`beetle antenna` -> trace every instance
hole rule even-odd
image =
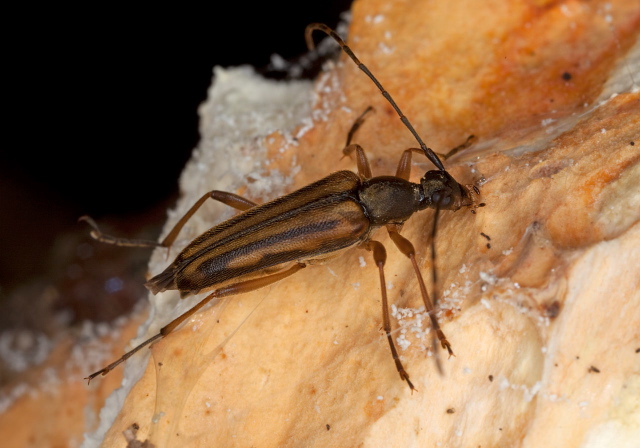
[[[404,124],[415,137],[426,157],[441,171],[446,171],[439,158],[433,150],[428,148],[399,107],[377,79],[369,70],[356,56],[337,33],[326,25],[321,23],[313,23],[307,26],[305,34],[306,41],[309,51],[313,50],[315,47],[312,37],[313,30],[318,30],[323,32],[329,36],[340,45],[342,49],[354,62],[373,82],[378,88],[382,94],[395,110]]]

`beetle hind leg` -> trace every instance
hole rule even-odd
[[[159,245],[163,247],[171,247],[180,231],[186,223],[201,206],[210,198],[241,211],[245,211],[253,207],[257,204],[247,199],[233,193],[217,190],[212,190],[201,197],[187,212],[176,224],[165,238]]]
[[[304,263],[297,263],[284,271],[275,274],[239,282],[228,285],[215,290],[208,295],[193,307],[160,329],[159,333],[143,342],[114,362],[85,378],[89,381],[100,375],[104,376],[120,364],[125,361],[142,348],[168,335],[184,322],[187,319],[213,300],[228,296],[249,292],[269,285],[279,281],[297,272],[306,266]]]
[[[216,190],[214,190],[207,193],[200,198],[178,222],[172,229],[162,242],[158,242],[149,240],[122,238],[109,235],[102,232],[94,220],[89,216],[85,215],[80,217],[77,221],[83,221],[88,223],[93,228],[90,234],[93,239],[103,243],[127,247],[161,247],[170,248],[182,228],[191,217],[202,205],[209,198],[223,203],[236,209],[243,211],[247,210],[257,204],[247,199],[232,193]]]
[[[92,228],[90,235],[95,240],[103,243],[126,247],[160,247],[163,245],[155,241],[139,239],[130,239],[117,237],[106,234],[102,232],[95,221],[90,216],[84,215],[79,218],[78,221],[83,221],[88,223]]]

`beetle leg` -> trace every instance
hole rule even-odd
[[[245,293],[262,288],[279,281],[295,273],[306,266],[306,264],[298,262],[288,269],[280,272],[262,277],[256,278],[235,283],[225,286],[215,290],[192,308],[171,322],[160,330],[160,335],[165,336],[178,327],[181,323],[200,309],[214,298],[221,298],[227,296]]]
[[[467,148],[476,142],[477,138],[473,135],[469,135],[466,140],[466,141],[452,149],[445,154],[435,153],[446,160],[453,156],[459,152]]]
[[[257,204],[247,199],[235,194],[223,191],[215,190],[207,193],[200,198],[178,222],[159,245],[162,247],[170,247],[173,243],[182,228],[191,217],[202,205],[209,198],[223,203],[236,209],[243,211],[247,210],[253,207]]]
[[[404,151],[397,168],[396,176],[405,180],[409,180],[410,175],[412,152],[423,154],[425,153],[419,148],[410,148]],[[445,154],[439,153],[435,153],[444,160],[446,160],[461,151],[467,148],[476,142],[477,138],[473,135],[470,135],[465,142],[452,149]]]
[[[365,115],[374,109],[370,106],[356,119],[347,135],[346,145],[343,150],[343,157],[351,155],[356,150],[356,157],[358,172],[362,180],[371,178],[372,176],[371,168],[365,153],[361,146],[357,144],[351,144],[351,141],[356,131],[357,131],[364,121]]]
[[[86,215],[79,218],[79,221],[85,221],[92,227],[91,236],[96,240],[105,243],[119,246],[136,247],[170,247],[176,239],[179,232],[185,224],[207,199],[210,198],[242,211],[247,210],[257,204],[247,199],[232,193],[216,190],[204,194],[177,223],[162,242],[147,240],[122,238],[109,235],[103,233],[92,218]]]
[[[304,263],[297,263],[288,269],[281,272],[263,277],[247,280],[228,285],[215,290],[190,309],[160,329],[159,333],[143,342],[114,362],[85,378],[89,381],[100,375],[104,376],[120,364],[125,361],[142,348],[166,336],[174,330],[187,319],[198,311],[214,299],[218,299],[227,296],[249,292],[269,285],[279,281],[295,273],[306,266]]]
[[[356,120],[353,124],[349,132],[348,133],[346,142],[345,147],[347,147],[351,144],[351,140],[356,131],[357,131],[364,121],[365,115],[369,112],[373,110],[373,106],[368,106],[365,110]]]
[[[410,148],[405,150],[399,162],[395,176],[408,181],[410,176],[412,152],[416,152],[420,154],[424,154],[422,150],[418,148]]]
[[[396,173],[396,177],[403,179],[408,181],[410,176],[412,152],[409,148],[403,152],[403,153],[398,165]]]
[[[343,153],[346,157],[355,151],[356,153],[356,158],[358,173],[362,180],[370,179],[372,176],[370,165],[367,157],[363,149],[360,145],[356,144],[351,144],[343,149]]]
[[[383,245],[379,241],[370,240],[363,245],[367,250],[372,251],[374,260],[379,270],[381,288],[384,329],[389,343],[394,362],[402,380],[406,381],[413,392],[415,388],[409,378],[408,374],[405,370],[402,364],[391,335],[391,328],[387,295],[386,290],[386,283],[384,273],[384,265],[386,261],[386,251]]]
[[[415,258],[415,250],[412,243],[407,239],[400,235],[394,225],[388,225],[387,228],[389,235],[392,240],[401,252],[411,260],[419,285],[424,304],[431,321],[432,326],[443,348],[447,349],[450,356],[454,354],[446,337],[441,329],[436,316],[434,307],[430,299],[422,276]]]
[[[79,218],[78,221],[83,221],[88,223],[92,228],[90,235],[93,239],[103,243],[127,247],[160,247],[162,244],[155,241],[139,239],[131,239],[116,237],[102,233],[95,221],[89,215],[84,215]]]

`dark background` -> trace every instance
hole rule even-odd
[[[303,2],[261,2],[257,6],[224,2],[224,9],[206,8],[150,10],[141,14],[115,9],[28,11],[5,20],[13,21],[15,30],[4,44],[4,74],[7,80],[4,95],[4,143],[0,151],[0,306],[3,310],[0,327],[29,324],[28,313],[53,285],[55,307],[75,307],[74,320],[114,317],[100,308],[96,313],[60,299],[78,284],[69,284],[67,263],[89,275],[86,250],[88,228],[76,218],[89,213],[113,232],[135,237],[141,232],[154,240],[164,220],[166,210],[177,197],[177,178],[199,138],[197,106],[205,100],[214,65],[227,66],[249,64],[259,68],[266,66],[274,52],[289,60],[306,52],[304,29],[308,23],[319,21],[335,27],[342,12],[349,9],[351,1],[335,0],[301,6]],[[109,247],[99,269],[103,276],[115,271],[122,253],[129,249]],[[76,292],[89,300],[102,300],[87,285]]]

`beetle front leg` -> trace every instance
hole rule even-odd
[[[430,299],[422,276],[415,257],[415,250],[412,243],[407,239],[400,235],[396,226],[388,224],[387,229],[390,237],[394,243],[402,253],[410,259],[412,263],[419,285],[424,304],[431,321],[432,327],[436,334],[443,348],[447,349],[450,356],[454,355],[449,342],[441,329],[437,319],[434,307]]]
[[[374,260],[379,270],[380,281],[381,285],[382,304],[383,314],[383,325],[390,347],[395,364],[401,379],[406,381],[412,391],[416,389],[415,388],[409,378],[408,374],[405,370],[402,364],[391,335],[391,328],[387,295],[386,290],[386,283],[384,273],[384,265],[386,261],[386,251],[383,245],[377,241],[371,240],[363,244],[365,249],[372,251]]]

